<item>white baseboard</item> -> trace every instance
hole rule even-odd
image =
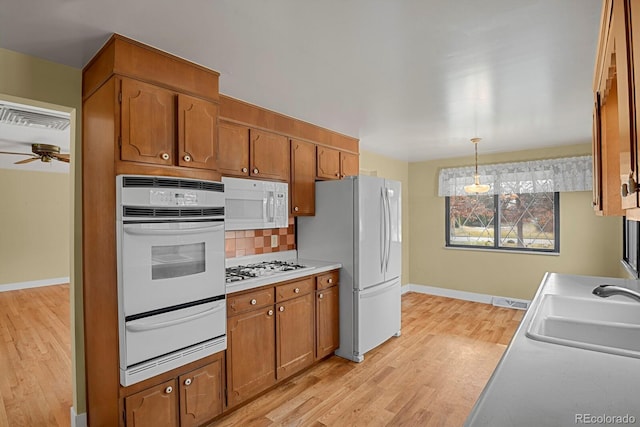
[[[71,415],[70,419],[71,423],[71,427],[87,427],[87,415],[86,413],[76,414],[74,406],[70,408]]]
[[[497,305],[493,302],[500,300],[512,301],[524,304],[528,307],[531,301],[527,300],[524,300],[485,294],[463,291],[452,289],[435,287],[426,285],[414,284],[408,284],[402,287],[402,293],[413,292],[446,297],[469,301]],[[500,305],[501,307],[505,307],[504,305]],[[513,308],[520,308],[518,307],[510,307]]]
[[[44,279],[33,281],[14,283],[4,284],[0,284],[0,292],[18,290],[39,287],[55,285],[61,284],[65,284],[70,282],[70,277],[61,277],[57,278]]]

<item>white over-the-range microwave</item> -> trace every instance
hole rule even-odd
[[[225,187],[225,230],[236,230],[282,228],[288,226],[288,183],[227,177],[221,177]]]

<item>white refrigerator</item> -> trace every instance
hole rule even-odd
[[[391,337],[400,335],[401,321],[401,182],[368,176],[358,176],[332,181],[316,182],[316,214],[311,217],[297,217],[297,249],[299,258],[332,261],[342,263],[339,286],[340,346],[336,352],[338,356],[358,362],[363,361],[365,353],[381,344]]]

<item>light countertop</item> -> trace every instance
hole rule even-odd
[[[284,272],[278,272],[271,275],[242,280],[226,284],[226,293],[229,294],[236,292],[252,289],[285,281],[293,280],[312,275],[318,274],[337,269],[342,267],[341,263],[302,259],[297,257],[297,250],[281,252],[228,259],[226,263],[227,267],[274,260],[293,262],[308,267],[306,268]]]
[[[590,293],[595,287],[604,283],[638,289],[638,281],[630,280],[547,273],[532,303],[498,365],[466,421],[465,426],[509,427],[514,426],[572,426],[584,424],[601,425],[625,425],[623,417],[627,416],[625,424],[640,425],[640,359],[576,348],[530,339],[525,334],[542,296],[548,294],[600,299]],[[640,304],[622,296],[613,296],[608,299],[637,305],[640,311]]]

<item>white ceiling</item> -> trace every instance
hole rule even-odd
[[[589,142],[591,137],[591,86],[602,0],[242,0],[20,0],[0,0],[0,46],[75,67],[84,67],[113,31],[185,58],[220,72],[220,92],[360,139],[362,149],[409,161],[469,155],[474,151],[468,140],[475,135],[483,138],[479,154]]]

